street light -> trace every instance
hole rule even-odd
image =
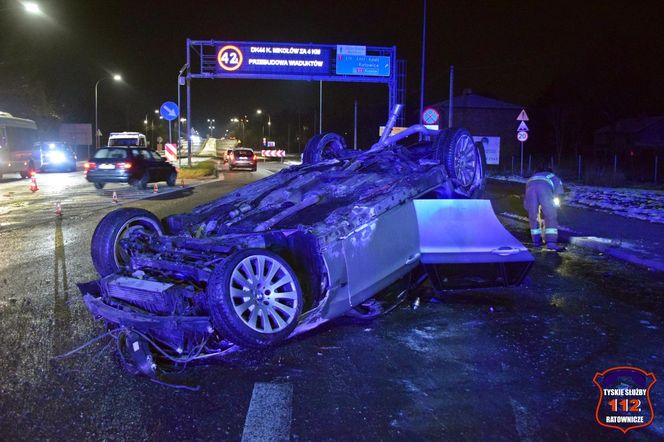
[[[271,115],[268,113],[267,112],[268,118],[268,138],[270,138],[271,134]],[[256,114],[261,115],[263,114],[263,111],[261,109],[257,109],[256,112]],[[264,128],[263,130],[263,135],[264,133]]]
[[[43,11],[41,10],[40,5],[34,2],[23,2],[22,4],[26,12],[30,14],[37,15],[42,15]]]
[[[100,145],[99,140],[100,134],[99,136],[98,121],[98,87],[101,81],[111,78],[115,81],[121,81],[122,79],[121,75],[115,74],[110,77],[103,77],[98,80],[95,84],[95,138],[96,142],[95,145],[97,149]]]

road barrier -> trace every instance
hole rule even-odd
[[[285,157],[285,150],[262,150],[261,152],[261,156],[266,157],[281,157],[281,158]]]
[[[165,158],[166,156],[167,161],[171,162],[175,162],[178,158],[177,153],[177,145],[168,143],[164,145]]]

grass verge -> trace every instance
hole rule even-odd
[[[195,164],[190,167],[184,166],[179,168],[178,179],[194,179],[212,176],[216,176],[216,162],[213,160],[208,160]]]

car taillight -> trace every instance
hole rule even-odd
[[[257,155],[255,154],[253,154],[252,160],[255,161],[257,160]]]
[[[130,169],[132,166],[133,165],[129,162],[125,162],[127,163],[120,163],[116,166],[119,168]]]
[[[96,163],[92,162],[85,162],[84,165],[84,169],[89,170],[87,169],[92,169],[96,168]]]

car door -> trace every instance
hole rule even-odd
[[[154,151],[146,150],[150,157],[151,165],[153,171],[151,176],[153,176],[155,181],[166,181],[171,170],[170,166],[160,154]]]
[[[349,301],[351,305],[358,305],[403,276],[419,264],[419,240],[416,213],[412,204],[404,204],[391,209],[371,221],[342,240],[342,248],[346,266]],[[373,207],[363,207],[357,206],[355,210],[360,211],[365,210],[369,212],[377,209]]]

